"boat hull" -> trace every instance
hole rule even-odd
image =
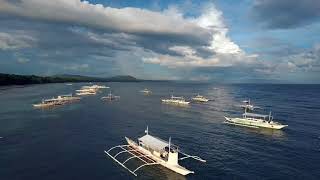
[[[138,145],[136,142],[126,137],[125,138],[126,140],[129,145],[140,152],[141,153],[147,155],[161,165],[179,174],[184,175],[184,176],[194,172],[187,169],[179,165],[176,165],[168,164],[167,161],[163,160],[164,159],[159,158],[156,156],[151,152]]]
[[[192,98],[193,101],[200,102],[208,102],[210,100],[206,99],[194,98]]]
[[[277,123],[269,123],[268,121],[258,120],[253,120],[241,118],[231,118],[225,117],[226,120],[225,123],[231,124],[239,126],[243,126],[253,128],[265,128],[274,129],[278,130],[288,126],[289,125],[284,125]]]
[[[176,104],[183,105],[187,105],[191,102],[183,101],[176,101],[165,99],[160,100],[164,103]]]

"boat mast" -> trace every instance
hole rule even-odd
[[[145,132],[148,136],[148,125],[145,131]]]
[[[269,113],[269,123],[271,120],[271,110]]]
[[[168,145],[169,149],[169,154],[170,152],[170,150],[171,146],[170,148],[171,144],[171,137],[169,137],[169,141]]]

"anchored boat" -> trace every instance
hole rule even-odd
[[[225,123],[241,126],[256,128],[262,128],[277,129],[281,129],[288,126],[289,125],[284,125],[278,122],[273,121],[273,116],[271,116],[271,112],[267,115],[251,113],[247,113],[246,110],[242,118],[233,118],[225,117],[226,120]]]
[[[147,94],[147,95],[152,93],[152,91],[146,88],[142,90],[139,92],[146,94]]]
[[[50,99],[44,99],[40,102],[42,103],[34,104],[33,103],[33,107],[38,108],[44,108],[58,105],[62,105],[65,103],[56,98],[52,98]]]
[[[160,100],[165,103],[168,103],[182,105],[187,105],[191,102],[186,101],[183,97],[176,97],[172,95],[171,98],[165,99]]]
[[[98,92],[97,91],[96,89],[87,88],[83,88],[79,90],[75,90],[77,91],[76,95],[81,95],[79,96],[86,95],[94,95]]]
[[[111,88],[103,85],[98,85],[94,84],[96,85],[86,86],[81,87],[84,89],[104,89]]]
[[[111,90],[108,95],[108,96],[101,97],[102,100],[111,100],[109,101],[113,100],[117,100],[120,99],[120,96],[116,96],[111,93]]]
[[[200,102],[207,102],[210,100],[208,99],[207,98],[203,96],[198,94],[198,95],[192,98],[193,101]]]
[[[145,166],[156,165],[161,165],[177,173],[182,175],[186,175],[195,172],[190,170],[189,170],[184,167],[180,166],[178,162],[185,159],[190,158],[197,160],[201,162],[205,162],[207,161],[200,158],[201,157],[189,155],[181,151],[177,146],[172,144],[170,137],[168,142],[157,137],[150,135],[148,131],[148,126],[145,132],[146,134],[138,139],[138,143],[126,137],[127,145],[121,145],[115,146],[111,148],[107,151],[105,153],[124,168],[134,175],[137,176],[136,172],[140,169]],[[135,168],[131,168],[127,167],[128,161],[133,159],[140,160],[143,164]],[[121,155],[126,153],[130,157],[122,161],[119,160]],[[182,156],[179,159],[179,155]]]

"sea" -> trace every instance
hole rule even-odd
[[[201,180],[212,179],[261,179],[265,180],[282,179],[320,180],[320,85],[258,84],[228,84],[177,82],[148,82],[128,83],[112,82],[97,84],[109,86],[111,88],[101,90],[97,95],[84,97],[78,102],[73,103],[48,109],[36,109],[31,105],[39,102],[44,98],[50,98],[57,95],[73,93],[87,83],[59,84],[49,84],[18,86],[5,86],[0,88],[0,180],[84,180],[167,179],[197,179]],[[183,160],[178,163],[196,173],[185,176],[180,175],[158,165],[144,167],[137,171],[138,177],[133,176],[103,152],[114,146],[126,144],[125,137],[136,139],[144,135],[147,125],[150,134],[168,140],[171,136],[171,142],[188,154],[199,156],[208,162],[204,163],[190,159]],[[272,113],[274,120],[289,126],[281,130],[255,129],[224,124],[224,116],[233,117],[241,116],[243,111],[239,106],[245,99],[250,99],[253,104],[262,107],[257,113]],[[171,94],[189,99],[199,93],[212,100],[206,103],[192,103],[188,106],[179,106],[161,103],[161,98],[171,97]],[[110,90],[121,98],[116,101],[103,101],[99,98],[107,95]],[[152,90],[152,95],[145,95],[139,92],[145,88]],[[133,160],[130,164],[131,168],[137,167],[139,161]]]

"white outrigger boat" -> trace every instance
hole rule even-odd
[[[86,95],[94,95],[98,92],[97,91],[96,89],[87,88],[84,88],[80,89],[75,91],[77,91],[76,95],[81,95],[79,96]]]
[[[245,103],[239,106],[241,107],[248,110],[252,111],[256,109],[260,109],[260,107],[259,106],[255,106],[252,104],[251,103],[250,98],[249,100],[245,100],[241,102]]]
[[[75,94],[81,96],[90,95],[94,95],[97,93],[95,92],[89,91],[85,91],[83,92],[79,92]]]
[[[225,123],[230,124],[241,126],[249,127],[254,128],[263,128],[276,129],[278,130],[288,126],[289,125],[284,125],[278,122],[273,121],[273,116],[271,116],[271,112],[267,115],[251,113],[247,113],[245,109],[245,113],[242,116],[244,117],[240,118],[233,118],[225,117],[226,120]]]
[[[52,98],[50,99],[44,99],[40,102],[42,103],[34,104],[33,103],[33,107],[38,108],[44,108],[58,105],[62,105],[65,103],[56,98]]]
[[[111,90],[108,95],[108,96],[101,97],[102,100],[111,100],[109,101],[113,100],[117,100],[120,99],[120,96],[116,96],[111,93]]]
[[[139,92],[146,94],[151,94],[152,92],[152,91],[146,88],[142,90]]]
[[[189,155],[183,152],[176,146],[171,143],[171,137],[168,142],[161,139],[157,137],[153,136],[148,133],[148,126],[145,132],[146,134],[138,139],[138,143],[126,137],[125,138],[128,144],[126,145],[121,145],[115,146],[104,152],[116,162],[131,173],[136,176],[137,176],[136,172],[140,169],[145,166],[156,165],[161,165],[177,173],[182,175],[186,175],[194,172],[183,167],[179,165],[178,161],[190,158],[197,160],[201,162],[205,162],[207,161],[200,158],[201,157]],[[132,159],[140,160],[143,164],[134,169],[131,169],[125,165]],[[119,156],[125,153],[130,156],[121,162]],[[182,157],[178,158],[180,154]]]
[[[171,98],[166,99],[162,99],[160,100],[164,103],[168,103],[182,105],[187,105],[191,102],[186,101],[183,97],[177,97],[172,95]]]
[[[104,89],[111,88],[103,85],[95,85],[97,84],[90,86],[84,86],[81,88],[86,89]]]
[[[192,98],[193,101],[200,102],[207,102],[210,100],[208,99],[207,98],[203,96],[198,94],[198,95]]]

